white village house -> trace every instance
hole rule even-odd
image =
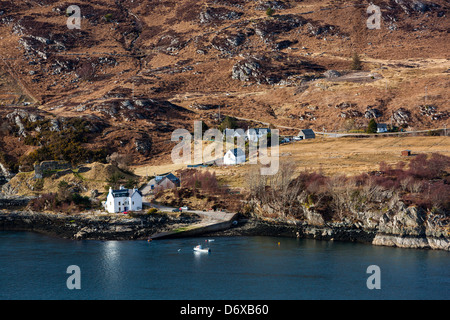
[[[246,160],[245,152],[241,149],[240,148],[236,148],[234,149],[228,150],[224,156],[223,160],[223,164],[226,165],[236,165],[242,163],[244,163]]]
[[[387,124],[379,123],[377,125],[377,133],[381,133],[388,132]]]
[[[142,210],[142,195],[140,191],[136,188],[130,189],[126,189],[121,186],[119,190],[114,190],[110,187],[106,201],[104,204],[105,210],[110,213],[117,213],[129,211],[138,211]]]
[[[258,142],[263,136],[267,136],[270,132],[271,134],[271,129],[269,128],[251,128],[246,131],[247,136],[247,140],[254,142]]]

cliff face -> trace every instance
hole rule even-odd
[[[424,212],[424,211],[415,207],[409,207],[392,216],[385,215],[381,218],[378,227],[378,231],[372,243],[376,245],[382,245],[413,248],[422,248],[441,249],[450,251],[450,235],[449,222],[442,216]]]
[[[306,220],[291,220],[279,218],[275,219],[259,218],[251,221],[237,229],[231,229],[229,233],[248,235],[263,234],[277,236],[284,236],[325,240],[350,241],[405,248],[437,249],[450,251],[450,228],[449,221],[444,216],[425,211],[417,207],[408,207],[402,206],[398,211],[385,213],[378,211],[358,213],[351,219],[347,217],[338,222],[334,221],[324,221],[323,217],[312,209],[304,207]],[[264,209],[256,208],[257,212],[261,213]]]

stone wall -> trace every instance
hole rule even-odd
[[[45,173],[47,172],[59,170],[66,170],[71,168],[71,166],[68,162],[60,161],[44,161],[39,164],[35,165],[34,170],[35,168],[35,178],[37,179],[41,179],[43,178]]]

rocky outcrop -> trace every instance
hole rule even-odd
[[[448,111],[438,111],[438,107],[437,107],[433,105],[420,105],[419,107],[420,113],[420,115],[428,117],[432,120],[444,120],[449,118],[449,114],[450,114]]]
[[[259,1],[259,2],[255,7],[254,9],[260,11],[264,11],[270,8],[277,10],[284,10],[289,8],[290,6],[289,4],[282,1]]]
[[[411,115],[410,111],[407,110],[403,108],[399,108],[398,110],[394,111],[392,116],[392,120],[396,122],[397,125],[408,125],[408,123],[410,120]]]
[[[222,52],[223,53],[231,55],[237,53],[237,48],[243,44],[246,38],[245,34],[241,32],[233,33],[229,32],[225,32],[218,35],[212,39],[211,44],[213,48]]]
[[[150,153],[152,147],[152,143],[150,135],[144,134],[142,139],[137,139],[135,142],[135,147],[136,151],[140,153],[140,154],[147,155]]]
[[[304,238],[311,238],[321,240],[329,240],[359,242],[371,244],[405,248],[450,250],[450,219],[446,216],[428,212],[413,206],[407,207],[401,203],[384,213],[379,210],[360,212],[355,212],[352,217],[346,217],[338,221],[328,221],[312,207],[303,206],[301,210],[305,219],[267,218],[262,218],[261,213],[265,210],[256,205],[254,209],[258,216],[248,220],[241,220],[237,227],[221,232],[221,235],[243,235],[247,236],[256,235],[281,236]],[[271,216],[275,213],[270,211]]]
[[[237,80],[246,81],[254,80],[259,78],[262,74],[261,69],[261,65],[259,61],[255,58],[248,58],[237,63],[233,66],[232,71],[232,78]]]
[[[149,215],[144,214],[133,217],[122,215],[111,215],[107,214],[103,215],[79,214],[73,215],[38,213],[18,211],[7,213],[0,213],[0,230],[7,231],[31,231],[69,239],[121,240],[140,239],[147,239],[150,235],[172,229],[179,224],[183,225],[193,223],[199,221],[199,217],[195,215],[181,215],[178,217],[173,217],[159,214]]]
[[[334,78],[337,78],[341,76],[341,73],[335,70],[330,70],[326,71],[323,75],[327,78],[330,79]]]
[[[255,32],[265,43],[272,42],[275,38],[276,35],[285,33],[302,26],[308,22],[304,18],[298,15],[285,15],[281,16],[276,19],[262,19],[258,21],[255,25]]]
[[[395,214],[387,215],[383,215],[378,226],[378,232],[372,243],[376,245],[383,245],[412,248],[440,249],[450,251],[449,225],[444,216],[436,215],[428,215],[420,209],[416,207],[409,207]]]
[[[200,17],[199,17],[201,25],[202,24],[213,23],[221,21],[233,20],[237,20],[244,14],[241,12],[227,9],[223,8],[217,8],[209,7],[200,13]]]
[[[378,118],[382,116],[382,112],[380,111],[376,108],[372,108],[368,107],[364,115],[365,118],[370,119]]]

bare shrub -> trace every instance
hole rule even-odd
[[[420,154],[415,157],[409,164],[409,172],[413,175],[418,178],[431,179],[435,178],[439,178],[444,171],[450,166],[450,157],[445,156],[440,154],[433,153],[429,158],[424,154]]]
[[[446,184],[442,181],[440,181],[429,184],[426,189],[425,196],[426,201],[430,204],[432,208],[443,209],[446,214],[449,215],[450,203],[450,196],[449,198],[450,190],[450,185]]]
[[[260,204],[269,208],[276,215],[289,216],[287,215],[297,216],[299,208],[298,197],[301,192],[301,180],[294,178],[296,170],[296,166],[290,162],[283,161],[280,164],[278,172],[274,175],[268,176],[264,176],[260,174],[259,168],[255,168],[249,172],[247,181],[250,192],[250,198],[257,201]]]
[[[195,191],[196,189],[200,189],[211,194],[220,194],[224,193],[224,189],[220,186],[216,176],[216,172],[193,170],[185,170],[181,172],[183,187],[191,188]]]

